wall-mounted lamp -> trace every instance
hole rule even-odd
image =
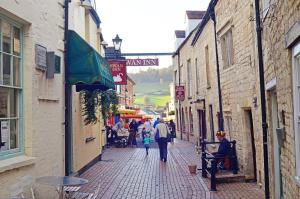
[[[93,9],[93,7],[90,0],[80,0],[81,2],[81,4],[80,5],[86,9],[91,10],[89,9]]]
[[[100,45],[104,47],[105,49],[108,45],[108,43],[106,41],[102,41]]]

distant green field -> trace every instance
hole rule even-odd
[[[169,83],[138,83],[134,86],[135,94],[141,96],[148,94],[152,95],[152,93],[159,91],[163,92],[168,95],[170,94],[169,85]]]
[[[155,106],[165,106],[168,101],[169,103],[170,99],[170,94],[169,87],[169,83],[137,83],[134,88],[136,96],[135,100],[135,104],[140,104],[144,105],[146,104],[151,104]],[[149,102],[147,103],[145,101],[145,100]]]
[[[149,96],[148,96],[150,101],[149,103],[155,106],[165,106],[167,102],[171,101],[170,100],[170,96],[155,96],[151,95]],[[145,104],[145,97],[143,96],[137,96],[134,103],[137,104]]]

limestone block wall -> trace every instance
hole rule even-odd
[[[22,106],[24,114],[24,129],[20,129],[24,131],[25,149],[24,157],[34,157],[32,163],[27,166],[2,172],[0,174],[0,198],[8,198],[8,187],[18,182],[21,177],[28,176],[35,178],[40,176],[53,175],[64,175],[64,127],[63,123],[64,119],[63,76],[64,76],[63,65],[63,38],[64,34],[63,27],[64,23],[63,12],[63,7],[59,4],[64,2],[61,0],[56,0],[40,3],[39,1],[31,0],[18,1],[2,0],[0,3],[1,14],[9,19],[22,25],[24,34],[23,57],[23,102]],[[56,55],[61,56],[61,73],[55,74],[54,79],[46,79],[45,72],[35,69],[35,44],[39,44],[47,48],[47,51],[54,51]],[[53,190],[48,192],[47,196],[41,197],[40,191],[47,187],[40,187],[37,190],[37,197],[42,198],[49,198],[54,197],[56,193]],[[12,158],[4,160],[0,160],[0,165],[5,161],[12,162],[17,158]]]
[[[212,140],[212,129],[215,134],[218,129],[217,114],[219,111],[219,106],[217,84],[217,80],[215,52],[215,44],[213,28],[213,21],[209,20],[202,32],[193,49],[193,55],[197,61],[197,72],[195,69],[195,75],[198,71],[198,78],[194,82],[195,87],[199,89],[195,90],[193,98],[197,100],[197,97],[204,97],[205,101],[206,127],[207,140]],[[194,119],[196,126],[195,131],[200,132],[199,125],[199,119],[196,113]],[[212,119],[211,121],[209,110],[210,104],[212,107]],[[201,105],[195,103],[195,109],[201,109]],[[198,88],[196,82],[198,80]]]
[[[217,23],[218,47],[220,58],[221,85],[223,101],[224,118],[229,117],[232,119],[232,129],[230,133],[230,139],[237,140],[237,149],[239,165],[242,172],[250,179],[254,179],[254,161],[252,157],[253,151],[251,145],[251,137],[250,112],[252,115],[253,122],[254,144],[255,144],[257,177],[258,183],[263,182],[263,165],[262,142],[261,116],[259,102],[256,104],[252,103],[255,98],[259,99],[258,69],[256,62],[255,40],[255,23],[249,19],[254,15],[254,9],[251,0],[239,1],[219,0],[215,8]],[[222,51],[222,39],[226,32],[231,29],[232,33],[233,59],[233,64],[228,67],[224,66],[224,59]]]
[[[299,186],[296,185],[294,178],[296,174],[296,170],[295,166],[296,162],[295,155],[295,134],[300,132],[294,132],[293,100],[292,69],[292,54],[291,49],[285,47],[285,38],[287,33],[295,23],[299,23],[300,15],[300,2],[296,0],[292,0],[288,1],[271,1],[271,5],[269,9],[263,24],[263,37],[264,55],[265,77],[266,84],[276,79],[276,88],[278,107],[278,112],[285,111],[285,123],[286,137],[282,147],[281,148],[280,163],[282,178],[283,192],[284,198],[300,198],[300,191]],[[272,124],[271,117],[272,118],[270,96],[267,92],[268,108],[269,138],[270,146],[269,144],[270,172],[270,176],[271,194],[272,198],[275,198],[275,194],[274,165],[274,155],[272,154],[273,148]],[[282,125],[282,121],[280,121],[280,125]]]

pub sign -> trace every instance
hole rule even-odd
[[[175,86],[175,96],[176,100],[183,101],[184,101],[185,97],[185,91],[184,86]]]
[[[126,60],[109,60],[109,63],[111,71],[114,81],[115,84],[118,85],[126,85],[127,83],[127,79],[126,64]]]

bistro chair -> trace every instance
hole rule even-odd
[[[97,188],[94,192],[90,193],[82,192],[74,192],[74,194],[71,194],[67,196],[71,199],[96,199],[97,195],[98,196],[100,189],[100,183]]]
[[[33,184],[34,181],[32,177],[28,176],[24,176],[16,183],[12,185],[8,188],[10,196],[10,199],[35,199],[35,195],[34,191]],[[25,193],[29,188],[31,197],[26,197],[26,193]]]

